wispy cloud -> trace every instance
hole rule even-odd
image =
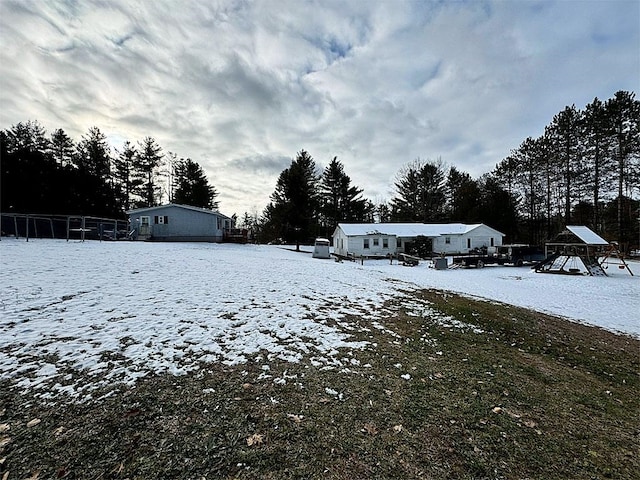
[[[1,0],[0,5],[0,129],[32,118],[40,121],[51,131],[60,127],[77,139],[95,124],[111,138],[138,140],[152,135],[165,150],[199,161],[220,193],[221,209],[230,214],[265,206],[279,174],[301,148],[307,149],[321,166],[337,155],[352,179],[371,199],[389,198],[394,175],[402,165],[416,158],[438,158],[478,176],[490,169],[529,135],[539,135],[555,113],[568,104],[583,106],[595,97],[608,98],[617,90],[636,90],[640,76],[639,37],[640,4],[634,0],[555,2],[442,2],[222,1],[213,3],[190,1],[115,1],[51,2]]]

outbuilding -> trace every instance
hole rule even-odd
[[[409,252],[418,237],[424,237],[431,240],[431,249],[434,254],[463,254],[484,247],[496,247],[501,245],[504,234],[484,224],[476,224],[470,225],[459,223],[436,224],[414,223],[395,223],[357,224],[339,223],[333,234],[334,253],[344,256],[386,256]]]
[[[179,204],[167,204],[165,205],[131,210],[127,212],[130,223],[130,237],[137,240],[209,242],[223,242],[226,232],[231,231],[234,227],[232,219],[215,210],[211,210]]]

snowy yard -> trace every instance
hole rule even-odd
[[[201,368],[204,362],[241,363],[258,354],[265,356],[263,369],[268,372],[268,359],[276,358],[294,362],[305,356],[320,368],[342,369],[358,364],[357,352],[365,343],[352,340],[350,331],[384,327],[379,322],[392,313],[383,303],[422,288],[437,288],[538,310],[640,337],[640,264],[632,264],[635,277],[611,264],[608,278],[538,274],[528,268],[500,267],[435,271],[424,262],[413,268],[371,260],[363,264],[312,259],[310,255],[271,246],[118,242],[77,242],[3,239],[0,243],[0,378],[11,378],[21,389],[38,391],[40,398],[54,397],[63,392],[89,399],[93,389],[110,381],[132,382],[150,372],[184,373]],[[78,371],[92,379],[90,383],[75,381]],[[357,315],[369,327],[357,326],[349,316]],[[338,349],[344,347],[355,353],[347,359]]]

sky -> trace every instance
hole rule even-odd
[[[336,156],[353,182],[376,204],[394,197],[393,183],[400,168],[416,159],[442,161],[476,177],[488,172],[529,136],[538,137],[556,114],[572,103],[581,109],[596,97],[606,100],[620,90],[637,92],[640,82],[640,0],[478,1],[345,1],[259,0],[255,1],[125,0],[0,0],[0,129],[7,129],[21,121],[38,120],[49,133],[61,127],[76,142],[92,127],[98,127],[116,150],[128,139],[134,144],[152,136],[164,151],[200,163],[219,195],[220,211],[226,215],[263,212],[280,174],[303,148],[312,155],[320,171]]]

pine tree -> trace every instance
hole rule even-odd
[[[110,148],[106,136],[102,133],[98,127],[91,127],[88,132],[87,136],[83,136],[76,149],[75,163],[79,170],[104,182],[108,182],[110,175],[110,167],[111,163]]]
[[[163,156],[161,148],[152,137],[146,137],[139,145],[134,164],[136,180],[140,182],[140,186],[136,193],[141,197],[140,206],[147,207],[158,205],[160,201],[161,190],[158,184],[159,169],[162,164]]]
[[[579,155],[581,123],[581,113],[574,106],[567,107],[555,116],[548,130],[548,138],[550,139],[552,147],[556,153],[556,158],[562,170],[562,180],[561,184],[564,198],[564,219],[565,223],[571,223],[571,213],[572,201],[577,193],[574,186],[574,182],[579,176],[582,169],[580,155]]]
[[[367,212],[371,209],[362,195],[363,190],[351,184],[351,179],[344,171],[343,164],[334,157],[322,174],[319,186],[320,214],[325,233],[328,238],[340,222],[347,222],[354,223],[366,221]]]
[[[640,101],[635,99],[635,94],[631,92],[617,91],[613,98],[606,102],[606,108],[611,127],[611,133],[614,144],[614,153],[616,162],[617,198],[618,211],[617,216],[617,233],[619,242],[628,241],[627,234],[630,218],[624,214],[625,208],[625,192],[631,197],[634,188],[638,190],[640,175]]]
[[[263,216],[263,234],[278,238],[282,238],[287,242],[295,242],[299,249],[299,241],[310,242],[317,234],[318,195],[317,191],[318,177],[314,160],[305,150],[301,150],[288,168],[281,172],[272,195],[270,204],[266,207]]]
[[[392,217],[393,221],[418,222],[437,222],[443,220],[445,215],[445,172],[441,161],[431,162],[425,162],[418,159],[402,168],[398,174],[395,182],[396,196],[391,200],[392,210]]]
[[[614,162],[611,154],[613,145],[613,140],[610,134],[610,125],[604,103],[596,97],[591,103],[587,105],[584,114],[584,126],[583,130],[585,166],[590,172],[586,179],[590,188],[593,212],[592,219],[592,226],[596,231],[601,232],[600,204],[606,191],[604,187],[605,180],[611,177],[614,170]]]
[[[51,135],[51,140],[49,146],[49,150],[51,155],[58,165],[65,167],[73,164],[74,143],[70,137],[61,129],[56,129]]]
[[[447,215],[450,220],[456,222],[476,222],[479,218],[479,212],[480,190],[477,184],[467,172],[461,172],[455,167],[451,167],[448,173],[446,183],[447,207]]]
[[[77,168],[75,184],[76,201],[81,207],[82,213],[109,217],[118,215],[118,208],[111,177],[111,162],[110,147],[104,134],[96,127],[92,127],[76,146],[76,153],[74,157],[74,163]]]
[[[179,160],[175,164],[175,179],[176,189],[173,195],[173,203],[181,204],[210,209],[214,209],[218,208],[218,203],[215,199],[218,194],[213,186],[210,185],[203,170],[199,164],[187,158]]]
[[[135,147],[127,140],[123,146],[122,150],[114,160],[113,165],[113,176],[117,194],[119,207],[123,211],[127,211],[132,207],[134,192],[141,186],[142,182],[140,179],[135,177],[134,173],[136,157],[137,153]]]

